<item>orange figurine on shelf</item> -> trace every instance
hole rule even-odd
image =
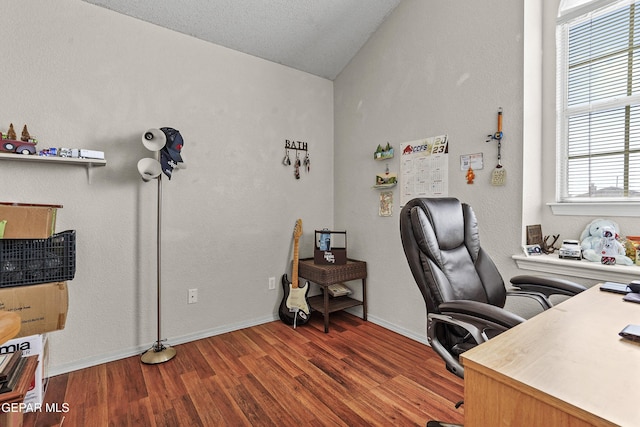
[[[473,184],[474,182],[475,175],[473,170],[470,166],[466,174],[467,184]]]

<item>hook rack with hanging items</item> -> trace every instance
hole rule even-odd
[[[282,162],[284,166],[289,166],[293,164],[290,158],[289,150],[296,150],[296,155],[295,159],[293,163],[294,169],[294,175],[296,179],[300,179],[300,168],[303,164],[308,174],[310,171],[310,158],[308,150],[308,143],[301,141],[294,141],[286,139],[284,149],[285,147],[285,155]],[[299,155],[299,151],[303,151],[307,153],[301,162]]]

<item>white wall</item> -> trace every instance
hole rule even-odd
[[[312,256],[313,229],[333,225],[333,82],[201,41],[76,0],[41,1],[35,0],[4,0],[0,50],[3,73],[0,83],[0,130],[6,132],[11,121],[19,131],[25,122],[42,147],[79,147],[106,151],[107,166],[87,172],[83,167],[2,161],[0,200],[62,204],[57,230],[77,229],[77,274],[69,284],[70,304],[66,328],[50,334],[52,374],[136,353],[149,347],[156,338],[155,282],[155,182],[144,184],[136,172],[136,161],[149,155],[140,142],[141,133],[151,127],[169,126],[180,130],[186,143],[182,153],[189,168],[164,181],[163,285],[163,336],[173,343],[275,319],[282,292],[278,281],[289,263],[294,220],[303,218],[302,256]],[[310,148],[312,172],[295,181],[292,167],[282,166],[285,138],[307,141]],[[199,288],[199,302],[193,306],[186,303],[188,288]],[[277,276],[277,291],[267,290],[267,278]]]
[[[150,127],[171,126],[180,130],[185,139],[184,156],[189,168],[164,181],[164,334],[173,344],[274,319],[282,292],[267,290],[267,277],[280,277],[290,263],[291,233],[296,217],[304,220],[301,256],[312,256],[313,229],[325,227],[348,230],[348,256],[368,261],[369,319],[420,340],[425,340],[425,308],[405,261],[399,237],[399,186],[394,191],[394,216],[378,217],[378,190],[371,189],[375,174],[384,171],[385,163],[372,160],[375,147],[388,141],[396,148],[403,142],[446,133],[450,138],[449,194],[473,205],[479,218],[481,239],[505,278],[519,273],[510,255],[519,253],[524,224],[541,217],[544,233],[575,237],[591,217],[553,217],[545,203],[555,199],[555,66],[554,23],[558,0],[540,7],[526,0],[513,2],[494,0],[462,1],[404,0],[334,82],[172,32],[77,0],[58,0],[54,5],[33,0],[9,0],[4,3],[0,50],[4,73],[0,83],[0,132],[12,121],[18,130],[25,122],[43,145],[81,147],[106,151],[108,165],[88,172],[84,168],[2,161],[0,176],[5,183],[0,200],[63,204],[57,230],[74,228],[78,233],[78,272],[70,284],[70,307],[66,330],[50,334],[52,375],[145,350],[155,340],[155,184],[141,182],[135,167],[139,158],[149,155],[139,142],[141,132]],[[292,168],[281,165],[285,138],[309,141],[312,163],[311,173],[295,181]],[[504,108],[503,164],[508,172],[507,186],[491,187],[490,174],[496,162],[496,143],[485,143],[486,135],[495,131],[497,107]],[[484,152],[485,169],[476,171],[475,185],[468,185],[459,165],[459,155]],[[525,90],[524,76],[539,78],[539,73],[523,66],[534,66],[542,60],[542,98],[536,100],[532,87]],[[538,20],[542,11],[542,41],[525,15],[533,13]],[[199,288],[199,303],[186,305],[187,288]],[[523,183],[523,171],[541,170],[542,178]],[[388,162],[392,172],[399,172],[399,156]],[[542,136],[542,156],[536,156],[536,141]],[[616,218],[623,227],[631,227],[630,219]],[[531,210],[523,222],[523,205]],[[534,112],[541,101],[541,117]]]
[[[420,340],[425,338],[425,310],[423,301],[408,268],[399,237],[399,187],[394,188],[394,216],[378,217],[378,190],[371,189],[376,173],[384,172],[384,163],[372,160],[376,145],[388,142],[398,150],[401,143],[444,133],[449,134],[449,194],[471,204],[478,215],[481,240],[506,279],[518,272],[510,256],[520,252],[522,230],[523,46],[523,2],[494,0],[464,1],[404,0],[335,81],[335,222],[337,227],[347,229],[349,234],[349,255],[367,261],[369,270],[369,312],[373,320]],[[495,132],[498,106],[504,109],[503,163],[508,173],[505,187],[490,186],[490,175],[497,162],[497,143],[485,143],[487,135]],[[460,154],[484,153],[484,170],[476,170],[475,184],[468,185],[460,165]],[[398,155],[388,164],[392,172],[399,172],[400,160]]]

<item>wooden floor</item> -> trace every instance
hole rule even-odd
[[[431,419],[463,423],[463,407],[455,410],[454,404],[463,398],[463,382],[445,369],[442,361],[429,347],[348,314],[332,313],[329,334],[323,332],[322,318],[315,313],[309,323],[296,329],[277,321],[176,346],[177,357],[161,365],[143,365],[138,357],[132,357],[50,378],[45,400],[68,412],[25,413],[24,427],[177,426],[423,426]]]

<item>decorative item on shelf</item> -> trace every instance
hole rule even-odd
[[[47,157],[54,157],[58,156],[58,149],[56,148],[47,148],[40,150],[37,154],[38,156]]]
[[[145,182],[155,179],[157,180],[157,236],[156,240],[157,294],[157,339],[153,346],[141,356],[141,361],[146,364],[156,364],[165,362],[173,358],[176,354],[176,350],[172,347],[163,345],[161,334],[161,282],[162,262],[161,251],[162,211],[162,176],[163,172],[170,180],[175,168],[184,168],[184,163],[181,154],[181,150],[184,144],[183,138],[178,130],[172,128],[165,127],[158,129],[150,129],[143,134],[141,139],[144,146],[155,154],[154,158],[144,158],[139,161],[137,166],[139,174]]]
[[[535,225],[530,225],[526,226],[526,245],[533,245],[535,244],[542,245],[543,237],[540,223]]]
[[[626,256],[635,261],[635,265],[640,265],[640,236],[631,236],[627,235],[625,241],[625,247],[626,253],[625,251]]]
[[[618,225],[615,221],[600,218],[594,220],[589,224],[585,228],[581,234],[580,240],[584,258],[592,262],[598,262],[608,265],[613,264],[632,265],[635,263],[630,258],[626,256],[624,247],[618,240],[620,233],[620,229]]]
[[[37,140],[29,135],[26,124],[24,126],[20,140],[17,139],[17,136],[12,123],[11,123],[6,134],[0,134],[0,151],[1,151],[26,155],[36,154],[36,148]]]
[[[393,187],[397,185],[397,173],[387,173],[383,174],[376,174],[376,183],[374,188],[388,188]]]
[[[567,259],[582,260],[582,251],[580,243],[578,240],[570,239],[564,239],[560,248],[558,252],[558,257],[561,259]]]
[[[80,157],[79,156],[79,150],[75,149],[72,149],[61,147],[58,151],[58,152],[59,157],[76,158]]]
[[[557,235],[549,236],[550,235],[544,236],[542,244],[542,251],[546,254],[551,254],[555,252],[555,251],[559,249],[555,245],[558,240],[560,236],[558,233]],[[553,238],[553,240],[549,245],[548,240],[552,238]]]
[[[22,131],[21,137],[21,141],[28,142],[31,138],[27,128],[27,125],[25,124]]]
[[[390,145],[388,141],[387,143],[384,149],[383,149],[381,145],[378,145],[376,150],[374,154],[374,159],[376,160],[380,160],[389,159],[394,157],[394,151],[392,147]]]
[[[501,142],[503,138],[502,125],[502,113],[503,115],[502,107],[499,107],[498,112],[498,117],[497,130],[493,135],[488,135],[487,143],[493,140],[497,140],[498,152],[497,157],[498,163],[492,173],[491,180],[491,184],[495,186],[501,186],[505,185],[506,181],[506,170],[501,163]]]
[[[542,246],[543,241],[542,238],[542,234],[541,225],[537,224],[535,225],[530,225],[526,226],[526,245],[523,246],[524,255],[528,256],[543,255]]]
[[[384,174],[376,174],[376,178],[374,188],[386,188],[395,187],[398,181],[396,173],[390,173],[388,165],[387,163]]]
[[[346,231],[331,231],[326,228],[322,230],[315,230],[315,239],[314,264],[329,265],[341,265],[346,264],[347,260],[346,249]]]
[[[79,149],[79,158],[94,159],[104,160],[105,158],[104,152],[102,151],[97,150]]]
[[[13,125],[13,123],[10,123],[10,126],[7,133],[7,139],[16,140],[17,138]]]
[[[542,255],[542,250],[540,245],[538,244],[534,244],[530,245],[525,245],[523,246],[524,254],[527,256],[533,256]]]
[[[526,227],[526,242],[527,246],[537,246],[539,249],[536,254],[550,254],[554,252],[558,249],[555,245],[559,238],[559,234],[552,236],[553,240],[550,245],[548,242],[551,236],[543,236],[540,223],[535,225],[530,225]],[[534,249],[530,248],[529,252]],[[529,256],[533,253],[528,253]]]
[[[296,157],[293,162],[294,170],[294,175],[296,179],[300,179],[300,167],[303,166],[309,174],[310,170],[310,156],[308,150],[308,143],[300,141],[285,140],[285,155],[282,161],[282,165],[288,166],[292,165],[289,150],[296,150]],[[299,151],[305,151],[306,153],[304,159],[300,161]]]
[[[37,150],[36,147],[38,140],[31,135],[26,124],[23,127],[20,138],[18,139],[12,123],[11,123],[7,132],[0,135],[0,152],[4,152],[15,153],[25,155],[36,155],[37,158],[48,157],[58,157],[80,159],[87,159],[86,164],[93,164],[104,165],[105,155],[103,151],[83,149],[72,149],[66,148],[48,147]],[[97,160],[97,162],[92,161]]]

